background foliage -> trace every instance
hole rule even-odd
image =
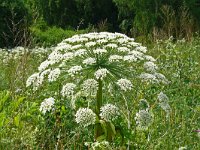
[[[0,22],[1,20],[0,29],[0,47],[12,47],[20,45],[28,46],[32,43],[41,45],[40,44],[48,43],[54,44],[49,32],[53,32],[57,33],[58,37],[56,37],[55,41],[60,40],[60,37],[67,37],[73,33],[69,30],[83,30],[89,31],[93,30],[98,31],[120,31],[134,37],[139,36],[141,40],[154,40],[160,38],[168,39],[172,35],[177,38],[181,38],[185,37],[190,40],[194,32],[199,31],[200,23],[200,4],[198,0],[139,0],[141,1],[133,0],[60,0],[0,0]],[[44,22],[46,29],[40,29],[41,22]],[[39,30],[46,33],[41,33]],[[50,29],[46,32],[47,28]]]

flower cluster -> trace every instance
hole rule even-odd
[[[110,104],[106,104],[106,105],[100,108],[101,113],[100,114],[101,118],[105,120],[106,121],[112,121],[116,119],[119,115],[119,109],[114,105]]]
[[[158,95],[159,104],[162,109],[167,113],[167,117],[168,116],[171,110],[171,108],[168,102],[169,100],[169,99],[166,94],[165,94],[162,92],[161,91]]]
[[[96,115],[91,109],[87,108],[78,108],[80,109],[76,112],[75,117],[76,117],[75,120],[80,126],[86,127],[90,125],[95,124],[96,119]]]
[[[74,90],[76,87],[76,85],[72,83],[68,83],[64,85],[61,92],[62,96],[65,97],[65,96],[68,97],[73,96],[74,92]]]
[[[133,86],[130,80],[124,79],[120,79],[117,81],[117,85],[119,85],[122,91],[123,90],[124,91],[131,90]]]
[[[151,124],[153,119],[151,114],[149,114],[151,113],[145,110],[139,110],[138,114],[137,112],[135,118],[138,130],[139,129],[140,130],[144,130],[148,129],[148,128]]]
[[[88,79],[84,81],[82,85],[82,90],[86,97],[87,96],[96,96],[96,95],[98,88],[98,82],[96,80],[92,79]]]
[[[102,80],[106,77],[109,72],[106,68],[101,68],[103,69],[99,69],[95,72],[95,76],[97,80],[98,79]]]
[[[46,99],[41,103],[41,105],[39,110],[44,114],[47,112],[50,112],[53,108],[55,101],[55,99],[51,97]]]

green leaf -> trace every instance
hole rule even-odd
[[[18,115],[14,117],[14,122],[15,126],[19,127],[20,121],[20,116]]]

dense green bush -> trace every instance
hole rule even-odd
[[[65,38],[67,38],[73,36],[73,35],[88,32],[85,30],[80,30],[76,31],[71,29],[67,29],[65,30],[59,27],[54,26],[52,27],[47,26],[45,23],[40,23],[39,25],[33,26],[31,28],[31,33],[32,31],[34,45],[45,46],[45,47],[48,46],[48,47],[56,44],[60,42]]]

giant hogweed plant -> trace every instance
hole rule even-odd
[[[152,121],[152,117],[149,104],[146,100],[140,101],[146,104],[146,107],[140,110],[133,118],[129,107],[132,106],[131,99],[133,99],[133,90],[138,88],[136,83],[143,82],[147,84],[152,83],[168,83],[168,82],[164,75],[158,72],[158,68],[153,57],[146,54],[147,48],[138,43],[134,42],[134,39],[118,33],[99,32],[101,33],[92,33],[77,35],[64,40],[56,46],[53,52],[48,57],[38,68],[38,72],[30,76],[27,81],[27,87],[32,87],[33,92],[39,91],[40,95],[46,96],[45,100],[41,103],[40,110],[44,115],[51,114],[59,110],[56,104],[63,102],[62,105],[66,105],[69,104],[71,110],[77,111],[74,115],[76,123],[85,128],[89,126],[94,126],[94,137],[95,141],[105,141],[112,142],[116,135],[124,136],[119,130],[116,130],[120,124],[116,124],[115,120],[122,118],[127,125],[127,129],[131,131],[133,125],[137,126],[138,129],[147,129]],[[84,99],[84,104],[79,104],[80,98]],[[160,100],[162,98],[164,94],[160,92]],[[167,105],[167,97],[163,102]],[[131,122],[135,119],[135,125]],[[116,133],[119,131],[120,134]]]

